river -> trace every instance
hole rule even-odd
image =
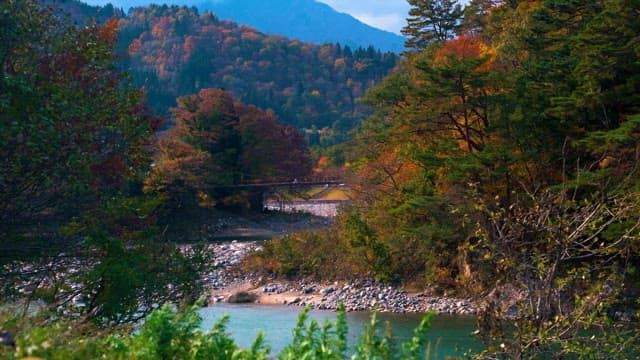
[[[200,314],[203,319],[202,329],[209,329],[225,312],[231,316],[227,329],[238,345],[245,348],[250,346],[260,330],[266,334],[266,342],[271,348],[271,355],[276,356],[292,339],[292,331],[296,324],[300,308],[295,307],[259,305],[254,304],[244,305],[218,304],[201,309]],[[481,344],[470,336],[475,327],[475,318],[468,316],[451,316],[439,315],[434,320],[428,335],[432,350],[430,359],[443,359],[448,356],[462,356],[470,349],[478,350],[482,348]],[[421,322],[422,314],[393,314],[383,313],[378,315],[383,322],[388,321],[394,334],[401,342],[410,338],[413,330]],[[346,314],[349,331],[350,346],[355,346],[364,326],[370,322],[370,312],[351,312]],[[326,319],[335,320],[335,313],[330,311],[312,310],[309,317],[322,322]]]

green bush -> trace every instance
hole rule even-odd
[[[265,343],[263,334],[259,334],[248,349],[241,349],[226,332],[226,325],[229,319],[226,315],[206,332],[200,329],[202,320],[196,312],[196,305],[183,312],[175,312],[171,306],[164,306],[147,317],[144,324],[138,331],[120,334],[116,333],[100,336],[78,328],[74,324],[60,322],[46,327],[36,327],[18,336],[15,353],[5,354],[4,359],[19,359],[30,356],[51,360],[62,359],[163,360],[174,359],[197,360],[203,359],[256,360],[271,358],[270,349]],[[342,305],[334,322],[326,320],[322,326],[315,320],[309,320],[309,307],[300,314],[297,325],[293,330],[293,338],[290,344],[276,357],[281,360],[314,359],[427,359],[425,335],[433,314],[429,314],[415,331],[412,339],[396,348],[388,330],[379,335],[379,322],[374,314],[352,354],[348,354],[346,312]]]

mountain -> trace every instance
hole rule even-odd
[[[87,0],[86,2],[96,5],[104,5],[110,2],[117,7],[121,7],[126,10],[132,7],[145,6],[154,3],[165,2],[169,5],[176,5],[195,6],[202,12],[206,10],[215,12],[222,19],[230,19],[240,24],[245,24],[253,27],[264,33],[284,35],[288,37],[318,44],[329,43],[338,43],[355,48],[372,46],[384,52],[390,51],[398,53],[404,50],[404,38],[399,35],[372,27],[361,22],[350,15],[338,12],[329,6],[314,0],[168,0]]]
[[[99,7],[86,5],[77,0],[38,0],[47,5],[53,5],[61,12],[73,14],[72,19],[78,26],[111,13],[118,18],[117,50],[120,67],[128,72],[134,86],[145,90],[148,103],[161,117],[169,114],[169,109],[176,106],[176,98],[197,93],[206,88],[226,89],[240,101],[272,112],[282,121],[306,132],[312,145],[326,146],[346,140],[353,129],[370,113],[370,109],[358,101],[370,87],[380,82],[397,64],[399,57],[392,52],[383,53],[372,46],[355,48],[332,43],[318,45],[280,36],[264,34],[251,27],[220,19],[211,12],[200,13],[196,7],[157,5],[133,8],[127,15],[112,6]]]
[[[349,130],[367,115],[369,111],[356,101],[368,88],[377,83],[395,67],[399,57],[391,52],[383,53],[371,47],[354,49],[336,44],[317,45],[283,37],[263,34],[250,27],[219,18],[210,12],[200,14],[195,8],[153,5],[133,9],[127,16],[119,20],[118,53],[126,54],[123,66],[130,72],[135,85],[146,89],[150,105],[160,113],[175,105],[176,97],[195,93],[205,88],[223,88],[230,91],[243,102],[274,111],[286,123],[301,128],[315,128],[332,127],[338,132]]]
[[[86,21],[90,22],[95,21],[101,24],[111,17],[123,17],[125,14],[120,9],[116,9],[113,5],[109,3],[104,6],[92,5],[76,0],[36,0],[40,5],[44,7],[55,9],[58,15],[62,20],[68,16],[72,23],[79,26],[84,26]]]
[[[398,53],[404,49],[404,38],[396,34],[378,29],[365,24],[347,14],[338,12],[329,6],[314,0],[219,0],[202,3],[199,7],[203,9],[212,10],[222,18],[228,18],[242,24],[247,24],[267,33],[281,34],[289,37],[322,44],[327,42],[338,43],[355,47],[367,47],[371,45],[383,51],[392,51]]]

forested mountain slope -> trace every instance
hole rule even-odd
[[[268,271],[288,276],[348,277],[374,275],[381,280],[468,294],[486,303],[479,330],[497,357],[528,359],[552,357],[632,358],[638,355],[637,341],[640,252],[640,56],[638,2],[624,0],[507,2],[476,0],[464,11],[453,1],[412,1],[412,19],[406,29],[415,47],[394,73],[368,92],[364,100],[375,108],[374,115],[365,121],[349,146],[354,196],[352,208],[343,212],[335,228],[326,234],[307,234],[275,241],[266,245],[256,264],[268,264]],[[584,329],[604,328],[603,333],[586,338]],[[447,27],[431,27],[436,18]]]
[[[223,18],[228,18],[240,23],[252,26],[263,32],[284,35],[289,37],[320,44],[329,42],[356,47],[364,47],[373,46],[384,51],[401,52],[404,48],[404,38],[396,34],[375,28],[361,22],[348,14],[338,12],[327,5],[314,0],[273,0],[269,1],[255,0],[236,1],[232,0],[224,0],[222,1],[210,1],[196,6],[200,9],[213,11]]]
[[[301,128],[314,126],[323,127],[338,123],[339,127],[350,128],[366,113],[356,101],[370,87],[387,75],[397,62],[397,56],[391,53],[383,53],[371,47],[355,49],[329,44],[320,46],[276,36],[268,36],[249,27],[222,20],[212,13],[199,14],[196,9],[184,7],[153,6],[146,8],[136,8],[119,21],[119,50],[127,55],[124,66],[131,72],[135,85],[145,87],[150,105],[161,113],[174,106],[176,97],[197,92],[204,88],[223,88],[230,91],[243,102],[274,111],[284,122]]]
[[[194,6],[202,12],[206,10],[216,13],[220,18],[251,26],[265,33],[281,35],[317,44],[330,43],[338,43],[352,47],[367,47],[371,45],[384,51],[401,52],[404,48],[404,38],[396,34],[375,28],[361,22],[348,14],[338,12],[329,6],[314,0],[178,0],[86,0],[87,3],[95,5],[105,5],[109,3],[126,11],[131,7],[141,7],[158,4]]]

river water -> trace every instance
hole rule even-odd
[[[228,333],[232,335],[238,345],[245,348],[250,346],[259,331],[266,333],[266,342],[271,348],[271,355],[275,356],[287,345],[292,341],[292,331],[295,326],[301,308],[297,307],[275,306],[251,304],[247,305],[217,304],[213,306],[201,309],[200,314],[203,319],[202,329],[209,329],[225,312],[231,316],[227,328]],[[431,343],[430,359],[443,359],[449,356],[457,356],[462,357],[469,349],[478,350],[482,348],[481,344],[469,335],[474,331],[475,318],[466,316],[448,316],[440,315],[435,318],[428,334],[428,339]],[[400,342],[405,341],[411,337],[414,328],[419,325],[422,315],[418,314],[388,314],[384,313],[377,315],[383,323],[388,321],[394,334]],[[347,321],[349,330],[350,346],[355,346],[364,326],[370,322],[370,312],[352,312],[347,314]],[[330,311],[312,310],[309,317],[322,323],[325,319],[335,320],[335,313]]]

